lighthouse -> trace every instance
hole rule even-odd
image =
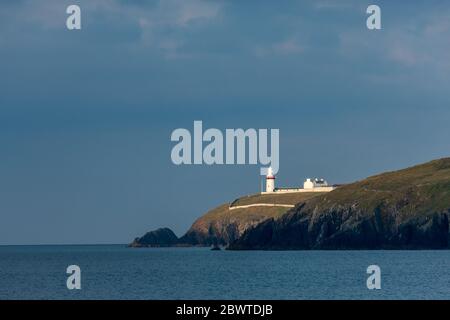
[[[273,174],[273,172],[271,167],[269,167],[266,178],[266,192],[270,193],[275,191],[275,177]]]

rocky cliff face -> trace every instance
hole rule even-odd
[[[285,207],[266,207],[262,206],[239,208],[243,206],[259,204],[263,203],[287,205],[294,205],[299,202],[316,197],[321,193],[308,193],[272,194],[257,194],[240,198],[233,201],[231,205],[234,209],[230,211],[230,204],[225,204],[213,209],[195,221],[191,227],[183,237],[178,240],[182,243],[192,245],[210,245],[214,244],[227,245],[239,238],[248,229],[267,219],[280,217],[289,210]]]
[[[330,193],[303,202],[278,219],[269,219],[248,230],[238,239],[230,245],[228,249],[401,249],[436,249],[449,248],[450,185],[450,159],[442,159],[407,169],[375,176],[340,188]]]
[[[230,245],[228,249],[273,249],[277,250],[298,249],[429,249],[442,249],[448,247],[449,218],[449,212],[431,213],[425,216],[408,219],[399,218],[397,209],[389,208],[380,209],[370,213],[361,210],[355,207],[335,207],[325,211],[321,211],[319,216],[314,216],[314,212],[303,205],[277,220],[270,219],[245,232],[242,236]]]
[[[179,243],[189,245],[226,245],[236,240],[248,229],[269,218],[276,216],[281,216],[287,209],[273,208],[258,208],[238,209],[230,212],[227,204],[214,210],[224,210],[224,214],[219,216],[205,215],[198,219],[194,223],[184,236],[180,238]]]
[[[196,246],[227,245],[237,239],[248,229],[267,219],[278,217],[287,212],[288,208],[284,207],[241,207],[261,203],[292,205],[310,198],[320,195],[320,193],[295,193],[291,194],[257,194],[245,196],[228,203],[219,206],[209,211],[196,220],[186,234],[180,238],[175,240],[174,236],[165,236],[171,229],[165,229],[165,232],[158,230],[148,233],[140,238],[136,238],[131,245],[133,247],[170,245],[171,246]]]

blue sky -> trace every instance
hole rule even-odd
[[[297,186],[308,176],[322,176],[333,183],[351,182],[385,170],[392,170],[449,155],[450,81],[450,3],[443,1],[202,1],[197,0],[133,1],[44,1],[20,0],[0,3],[0,228],[0,244],[85,243],[125,243],[149,230],[167,225],[181,236],[196,218],[212,207],[259,190],[259,166],[174,166],[170,158],[170,133],[177,128],[192,128],[193,120],[202,120],[205,128],[280,128],[280,167],[277,184]],[[82,12],[82,31],[68,31],[65,27],[65,8],[72,3],[80,5]],[[366,27],[366,7],[375,2],[382,9],[382,31],[369,31]]]

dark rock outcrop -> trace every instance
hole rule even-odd
[[[167,228],[162,228],[146,233],[144,236],[136,238],[129,246],[132,247],[163,247],[174,246],[178,244],[178,238],[171,229]]]

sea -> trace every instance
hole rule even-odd
[[[124,245],[59,245],[55,246],[0,246],[0,299],[193,299],[288,299],[293,300],[320,299],[450,299],[450,251],[285,251],[212,251],[208,248],[128,248]],[[80,279],[81,289],[68,290],[66,281],[70,275],[66,273],[68,265],[78,265],[81,271]],[[366,270],[372,264],[380,267],[380,289],[368,289],[367,280],[371,275]]]

